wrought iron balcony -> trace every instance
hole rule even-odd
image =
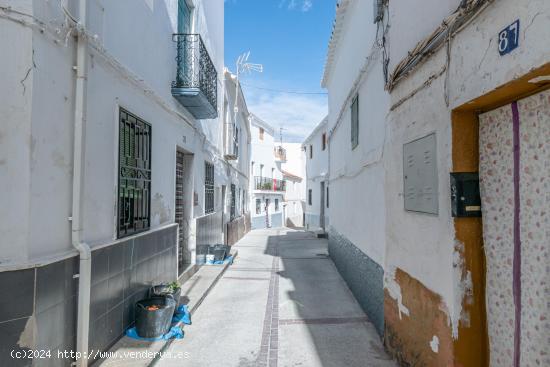
[[[255,190],[270,191],[286,191],[286,181],[282,180],[259,176],[255,176],[255,183],[254,188]]]
[[[204,44],[199,34],[174,34],[172,39],[176,42],[177,52],[176,60],[177,64],[176,80],[172,82],[172,86],[171,90],[172,94],[195,118],[200,119],[216,118],[218,116],[217,109],[217,72]]]

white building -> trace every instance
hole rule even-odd
[[[221,202],[225,203],[224,212],[225,243],[231,245],[240,239],[238,232],[241,236],[250,230],[249,195],[249,169],[251,157],[251,131],[249,113],[244,95],[239,83],[237,90],[236,76],[225,70],[225,91],[223,125],[224,156],[226,161],[230,162],[232,170],[227,171],[231,178],[229,185],[221,185]]]
[[[281,170],[281,165],[283,158],[280,154],[276,154],[274,136],[275,131],[270,125],[253,114],[250,117],[252,140],[251,138],[250,194],[250,202],[251,224],[252,229],[271,227],[279,227],[283,226],[283,206],[285,187],[285,182]]]
[[[152,283],[174,280],[187,269],[194,270],[196,245],[222,243],[224,227],[235,216],[223,204],[234,202],[240,215],[248,206],[228,196],[232,186],[244,198],[248,187],[249,133],[246,115],[235,121],[224,120],[224,99],[231,103],[231,92],[224,93],[224,5],[222,0],[178,0],[122,2],[76,1],[3,1],[0,13],[0,47],[8,52],[0,59],[2,74],[0,86],[0,179],[3,188],[0,194],[0,234],[0,292],[14,296],[17,302],[2,308],[0,342],[3,350],[27,348],[55,350],[104,350],[114,343],[132,322],[131,310],[135,301],[143,297]],[[229,156],[228,129],[239,132],[239,155]],[[0,365],[14,364],[8,353],[0,353]],[[55,360],[52,365],[61,365],[67,361]]]
[[[281,164],[281,169],[283,174],[283,178],[286,182],[286,189],[284,197],[284,220],[285,226],[292,227],[303,227],[304,223],[306,196],[306,167],[305,154],[300,143],[284,143],[275,148],[277,152],[278,147],[282,147],[284,153],[285,159]]]
[[[550,2],[539,0],[525,2],[473,0],[384,1],[372,2],[357,0],[339,0],[322,83],[329,91],[329,162],[331,219],[328,232],[330,254],[348,285],[383,338],[386,348],[405,365],[518,366],[550,364],[546,346],[549,335],[547,316],[549,239],[548,234],[548,187],[537,184],[549,181],[548,156],[550,109],[550,58],[545,42],[550,36]]]
[[[307,183],[306,181],[305,227],[312,230],[321,229],[323,230],[328,229],[329,221],[329,208],[330,204],[328,155],[328,118],[324,118],[314,129],[310,135],[306,138],[302,144],[302,148],[305,155]]]

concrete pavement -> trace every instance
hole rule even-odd
[[[310,232],[285,229],[253,230],[236,245],[239,255],[232,266],[226,271],[192,317],[193,324],[185,327],[185,338],[172,343],[154,365],[159,367],[182,366],[233,366],[237,367],[278,366],[336,367],[375,366],[397,366],[385,353],[378,335],[340,276],[328,255],[326,239],[316,239]]]

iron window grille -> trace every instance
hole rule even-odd
[[[279,211],[279,199],[275,199],[274,203],[275,205],[275,212]]]
[[[239,155],[239,131],[238,127],[235,126],[234,130],[233,145],[233,153],[237,158]]]
[[[119,166],[118,189],[118,221],[117,236],[120,238],[148,230],[150,226],[151,177],[151,125],[138,117],[121,108],[119,112]]]
[[[205,214],[214,213],[214,164],[207,162],[205,162]]]
[[[236,215],[236,188],[234,184],[231,184],[231,199],[230,216],[230,220],[231,220],[235,219]]]

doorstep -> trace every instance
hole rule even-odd
[[[93,366],[110,367],[120,367],[124,366],[147,367],[152,365],[156,360],[155,356],[166,349],[174,339],[150,342],[138,340],[124,336],[108,350],[109,358],[103,359],[93,363]],[[197,309],[223,274],[231,264],[226,262],[226,264],[216,265],[192,266],[184,272],[180,278],[182,282],[181,300],[182,304],[187,304],[192,319],[193,312]],[[237,255],[237,249],[231,249],[231,256],[235,259]]]

